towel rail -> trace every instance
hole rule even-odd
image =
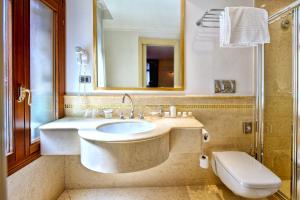
[[[223,9],[208,9],[204,14],[196,23],[197,26],[199,26],[207,28],[218,28],[219,18],[220,14],[225,10]],[[210,23],[205,23],[208,22]]]
[[[206,11],[202,17],[196,22],[196,25],[201,27],[208,28],[219,28],[220,16],[224,9],[217,9],[213,8],[215,9],[210,9]],[[268,20],[269,24],[271,24],[280,19],[289,15],[293,13],[294,9],[300,6],[300,0],[297,0],[286,7],[282,9],[270,16]]]

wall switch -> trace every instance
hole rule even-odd
[[[253,131],[253,123],[251,122],[243,122],[243,133],[246,134],[251,134]]]
[[[91,83],[91,76],[85,76],[81,75],[80,77],[79,75],[79,82],[82,83]]]
[[[234,80],[215,80],[215,93],[235,93],[236,91],[236,81]]]

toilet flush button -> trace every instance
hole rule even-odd
[[[214,84],[215,93],[236,93],[236,81],[234,80],[216,80],[215,79]]]

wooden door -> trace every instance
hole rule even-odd
[[[40,156],[39,126],[50,121],[63,117],[63,98],[65,85],[64,81],[65,67],[65,5],[64,0],[10,0],[11,10],[12,16],[11,21],[12,29],[11,33],[12,37],[12,45],[11,86],[12,94],[12,137],[13,147],[12,151],[8,156],[8,172],[10,174],[21,168]]]

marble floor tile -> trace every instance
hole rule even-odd
[[[67,190],[62,194],[58,200],[245,200],[245,198],[239,197],[235,195],[224,186],[207,185],[205,186],[197,186],[175,187],[162,187],[140,188],[121,188],[99,189],[94,189],[72,190]],[[268,200],[266,199],[260,199],[263,200]]]
[[[286,197],[290,198],[291,194],[290,195],[291,187],[291,180],[282,180],[282,184],[280,190]]]

